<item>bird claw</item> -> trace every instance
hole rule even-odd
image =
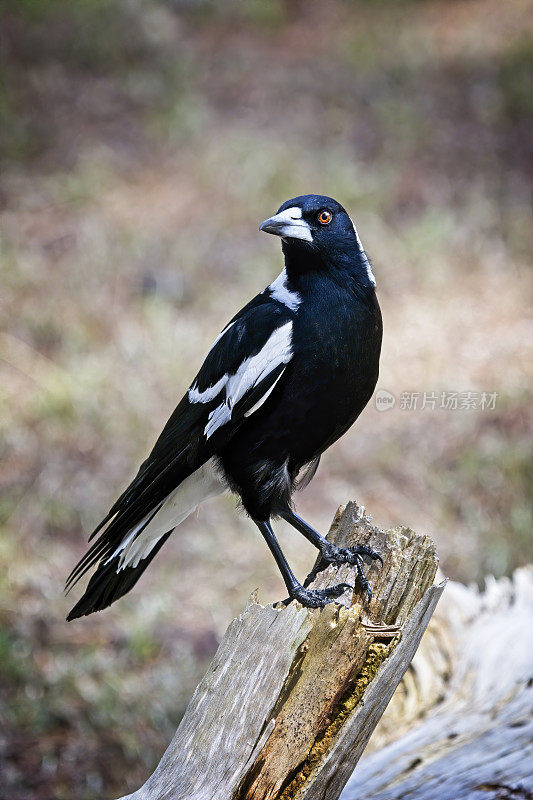
[[[355,565],[356,571],[356,582],[367,595],[368,602],[372,600],[373,593],[367,578],[365,574],[361,557],[359,556],[357,561]]]
[[[356,574],[355,577],[356,583],[367,595],[368,603],[372,599],[373,593],[364,571],[364,567],[362,556],[366,556],[374,560],[379,560],[383,566],[383,560],[379,553],[366,545],[359,545],[349,548],[340,548],[328,542],[328,546],[324,548],[321,554],[321,560],[308,576],[304,582],[304,586],[307,587],[315,579],[319,572],[326,568],[330,564],[348,564],[355,567]]]
[[[329,563],[342,564],[347,563],[353,566],[357,565],[363,555],[374,560],[379,560],[383,567],[383,559],[380,554],[375,551],[367,545],[358,545],[348,548],[340,548],[328,543],[329,547],[324,549],[322,555],[325,561]]]
[[[326,605],[342,595],[346,590],[353,590],[353,586],[346,583],[340,583],[340,584],[322,589],[309,589],[302,586],[296,587],[290,594],[290,598],[282,602],[286,605],[293,600],[298,601],[303,606],[309,608],[320,608]]]

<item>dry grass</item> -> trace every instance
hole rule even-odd
[[[383,524],[407,524],[436,538],[445,572],[464,580],[479,580],[486,572],[505,573],[529,558],[531,467],[528,375],[531,339],[527,264],[533,250],[529,220],[526,135],[530,121],[531,15],[527,1],[313,4],[251,3],[244,19],[236,6],[224,15],[216,3],[186,7],[137,3],[75,4],[69,9],[58,0],[41,15],[30,2],[8,8],[4,27],[9,45],[5,73],[0,312],[1,416],[0,652],[7,691],[2,710],[6,763],[3,780],[10,798],[97,797],[137,786],[162,750],[220,634],[257,585],[265,602],[283,595],[281,579],[254,527],[235,511],[231,498],[211,502],[181,528],[134,592],[104,614],[67,626],[64,617],[72,602],[61,595],[63,579],[85,547],[85,537],[135,471],[213,339],[235,309],[278,274],[281,256],[275,242],[257,233],[257,224],[287,198],[310,190],[333,194],[350,209],[373,260],[386,327],[380,387],[391,392],[497,391],[496,410],[378,410],[370,405],[352,431],[326,455],[315,481],[298,499],[298,510],[324,530],[339,503],[357,497]],[[300,576],[308,570],[314,554],[295,533],[279,525],[283,545]]]

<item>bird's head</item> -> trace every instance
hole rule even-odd
[[[356,230],[346,210],[335,200],[326,196],[311,194],[294,198],[283,203],[275,215],[264,221],[260,226],[260,230],[281,237],[283,251],[287,261],[304,269],[309,269],[318,264],[325,266],[354,264],[360,266],[362,278],[375,286],[375,281],[367,258]]]

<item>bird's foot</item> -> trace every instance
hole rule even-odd
[[[354,590],[352,585],[345,583],[340,584],[323,589],[308,589],[300,585],[296,587],[290,593],[290,597],[283,602],[285,606],[293,600],[297,601],[306,608],[319,608],[323,607],[329,603],[333,602],[347,590]]]
[[[380,554],[375,551],[367,545],[358,545],[348,548],[340,548],[328,541],[321,551],[322,559],[328,563],[342,564],[347,563],[353,566],[357,566],[360,561],[362,556],[366,556],[374,560],[379,560],[383,566],[383,560]]]
[[[374,560],[379,560],[383,566],[383,560],[379,553],[365,545],[358,545],[348,548],[341,548],[327,541],[327,545],[322,549],[320,561],[307,577],[304,583],[306,587],[313,581],[319,572],[323,570],[330,564],[348,564],[355,567],[356,575],[356,584],[367,593],[369,602],[372,597],[372,590],[366,577],[362,556],[366,556]]]

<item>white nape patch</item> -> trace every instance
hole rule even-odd
[[[280,274],[268,287],[272,298],[282,303],[291,310],[295,311],[301,302],[301,298],[299,294],[288,289],[287,282],[287,274],[285,268]]]
[[[374,287],[376,286],[376,282],[375,277],[372,271],[371,266],[361,241],[357,230],[353,222],[350,217],[354,231],[359,248],[361,252],[362,260],[368,276],[369,280]]]
[[[260,351],[255,355],[244,360],[234,375],[227,376],[226,389],[226,397],[223,403],[215,408],[210,414],[204,432],[208,438],[220,427],[228,422],[231,418],[233,406],[252,388],[265,378],[281,364],[287,364],[292,356],[292,322],[289,321],[274,331]]]
[[[227,487],[217,471],[214,459],[211,459],[182,482],[161,504],[159,509],[139,535],[135,538],[136,534],[150,515],[149,515],[127,535],[110,560],[121,552],[117,573],[128,566],[134,568],[139,565],[140,561],[148,557],[162,536],[185,520],[198,506],[201,502],[222,493]]]

